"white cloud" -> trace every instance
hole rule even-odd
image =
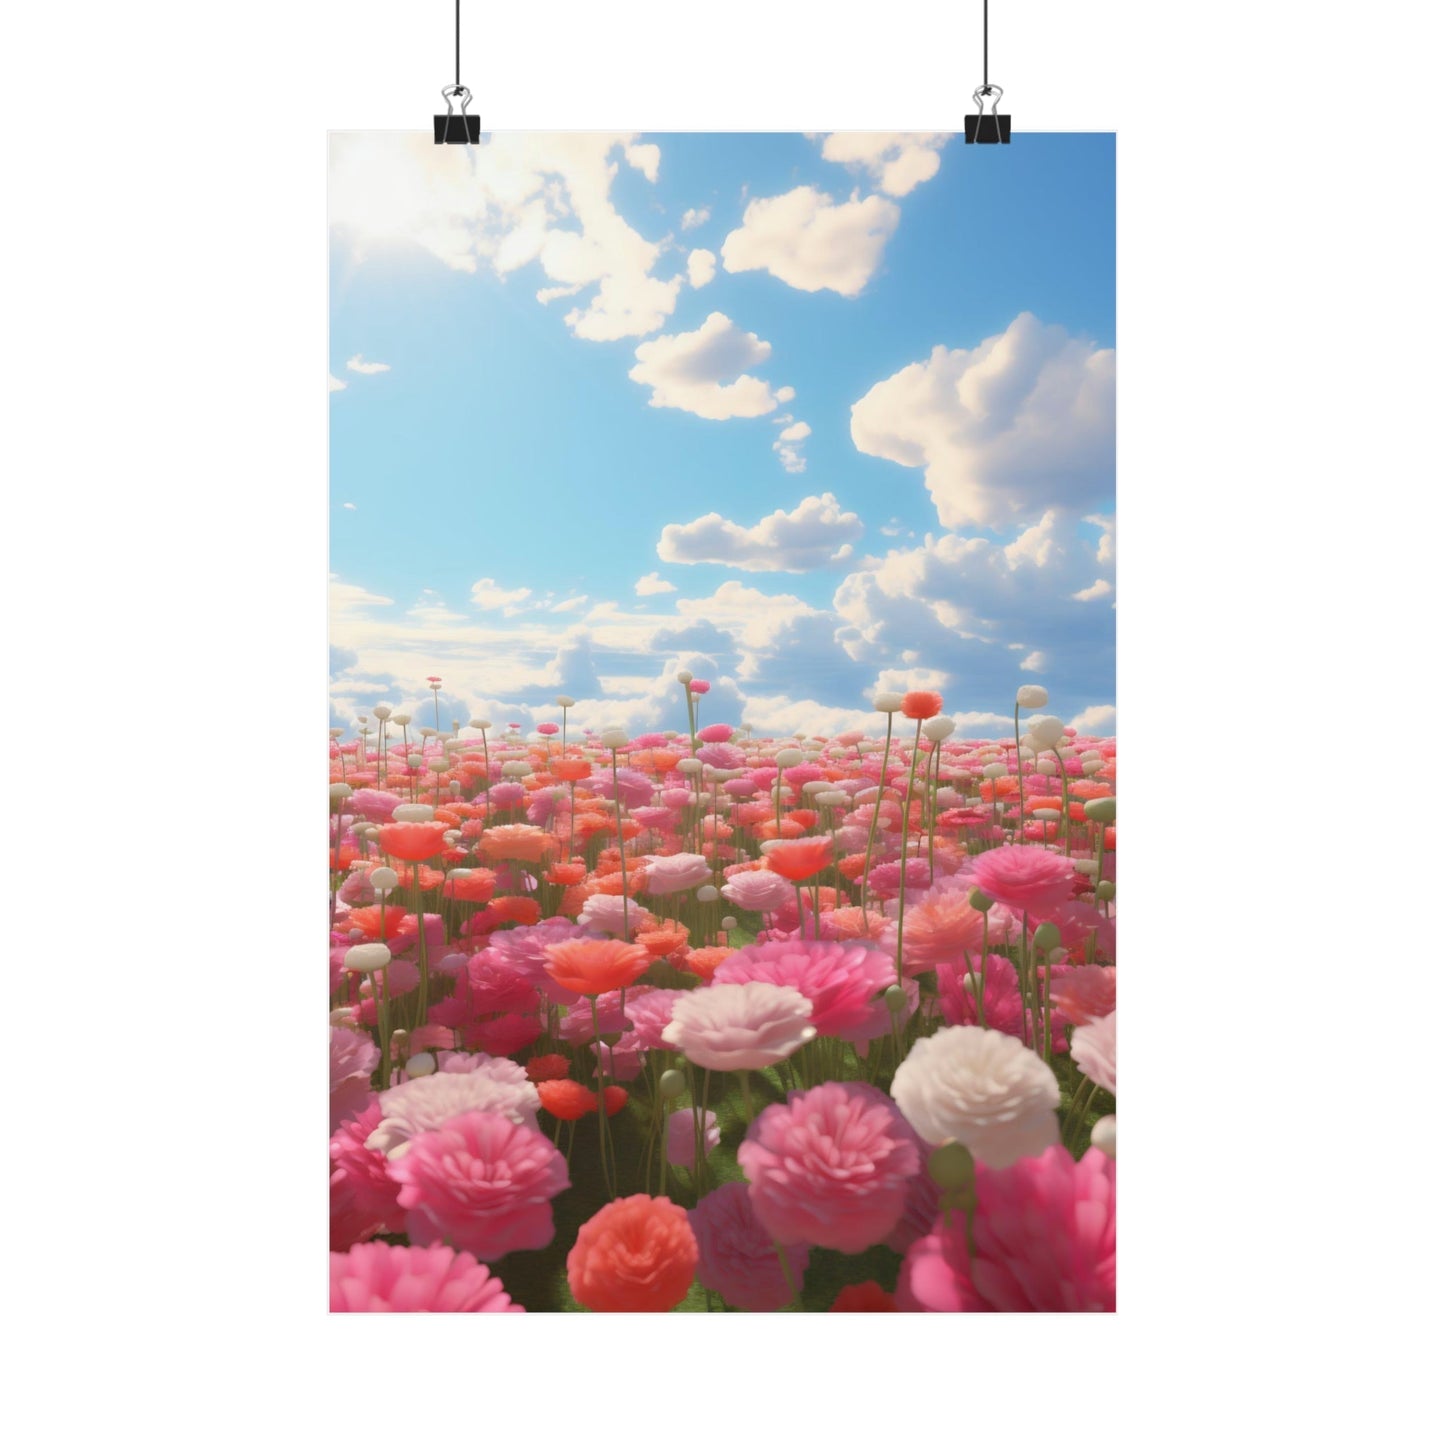
[[[938,152],[951,137],[949,133],[878,133],[836,132],[826,137],[821,151],[825,159],[866,171],[878,187],[890,196],[902,197],[937,174],[940,164]]]
[[[836,204],[828,195],[805,185],[780,196],[752,200],[746,208],[742,226],[728,235],[722,246],[723,265],[729,273],[763,269],[794,288],[809,292],[830,289],[846,297],[858,296],[879,265],[885,244],[899,221],[899,208],[878,195]]]
[[[910,365],[875,386],[852,408],[852,438],[860,452],[922,469],[941,522],[948,527],[1007,524],[1013,517],[1055,504],[1075,507],[1113,495],[1115,447],[1114,412],[1115,353],[1022,312],[1002,334],[988,338],[973,350],[936,347],[927,361]]]
[[[342,505],[344,509],[351,510],[356,510],[356,504],[349,502],[344,502]]]
[[[811,435],[811,427],[805,422],[797,421],[788,424],[780,434],[779,439],[785,442],[801,442]]]
[[[681,230],[686,231],[698,228],[705,224],[710,218],[710,208],[706,207],[690,208],[685,211],[681,219]]]
[[[923,690],[938,690],[946,687],[950,679],[946,672],[933,668],[912,667],[908,669],[882,669],[864,691],[864,695],[871,699],[880,692]]]
[[[649,182],[656,183],[661,156],[660,148],[655,144],[634,144],[627,147],[624,153],[628,164],[641,172]]]
[[[415,604],[407,610],[406,616],[425,623],[441,624],[466,621],[465,615],[451,611],[446,605],[442,595],[431,589],[423,589]]]
[[[392,368],[388,364],[379,362],[365,362],[360,352],[346,361],[346,370],[363,375],[372,375],[387,372]]]
[[[347,389],[347,383],[338,379],[329,373],[328,376],[328,392],[333,393]]]
[[[588,603],[589,599],[585,593],[565,600],[554,605],[549,610],[555,614],[563,614],[578,611]]]
[[[581,285],[571,285],[540,288],[536,293],[536,298],[540,304],[547,305],[558,299],[566,298],[576,295],[581,289]]]
[[[775,409],[792,391],[785,387],[774,393],[769,383],[745,373],[745,368],[763,363],[771,356],[771,345],[753,333],[741,331],[726,315],[714,311],[696,331],[660,336],[636,347],[637,364],[628,372],[631,379],[652,389],[649,406],[681,409],[711,420],[760,416]]]
[[[1086,735],[1099,736],[1107,736],[1106,729],[1111,730],[1116,726],[1117,710],[1114,705],[1092,705],[1083,710],[1071,720],[1069,725]]]
[[[1043,652],[1035,650],[1029,653],[1027,657],[1019,664],[1021,670],[1038,673],[1043,671],[1046,665],[1046,656]]]
[[[501,588],[492,578],[482,578],[472,585],[471,598],[473,605],[483,610],[493,610],[511,607],[531,596],[531,589],[525,587],[514,589]]]
[[[693,289],[699,289],[707,284],[714,278],[716,271],[716,257],[713,252],[705,249],[695,249],[690,252],[687,263],[688,279]]]
[[[674,592],[677,590],[674,584],[661,577],[659,573],[655,571],[640,578],[635,585],[635,591],[638,596],[650,596]]]
[[[1112,592],[1112,585],[1105,579],[1099,578],[1087,587],[1071,594],[1075,601],[1090,601],[1107,595]]]
[[[546,300],[595,286],[588,300],[567,313],[564,321],[580,338],[610,341],[656,331],[673,311],[683,277],[661,280],[651,273],[665,250],[627,225],[609,196],[617,170],[616,155],[655,180],[661,149],[625,133],[577,132],[557,133],[498,132],[464,154],[431,145],[429,137],[387,132],[356,132],[333,137],[329,194],[331,226],[350,240],[359,259],[396,244],[419,246],[453,269],[476,274],[485,265],[500,276],[537,263],[551,283]]]
[[[747,528],[712,512],[687,524],[667,524],[656,547],[660,559],[674,563],[713,563],[751,571],[804,571],[842,561],[851,553],[842,550],[863,535],[864,527],[857,513],[843,511],[835,495],[828,493],[804,498],[790,513],[780,509]]]

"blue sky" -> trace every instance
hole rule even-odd
[[[333,725],[344,726],[377,701],[414,706],[430,673],[442,675],[444,723],[480,714],[530,724],[555,715],[558,691],[576,696],[580,722],[644,728],[681,726],[673,674],[680,665],[714,681],[711,720],[747,721],[761,734],[872,725],[870,698],[880,687],[935,686],[971,735],[998,733],[1021,682],[1049,686],[1051,710],[1091,731],[1113,731],[1113,521],[1114,165],[1112,135],[1019,135],[1008,149],[971,147],[945,135],[496,135],[476,151],[389,132],[332,137],[330,402]]]

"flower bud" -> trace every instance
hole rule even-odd
[[[720,896],[719,891],[715,886],[708,884],[700,886],[696,891],[695,896],[698,902],[708,903],[716,901]]]
[[[433,772],[439,774],[446,772],[450,766],[449,760],[444,757],[433,757],[427,761],[427,767]]]
[[[908,997],[904,989],[896,983],[889,986],[885,991],[883,996],[886,1005],[890,1013],[897,1014],[906,1010],[908,1003]]]
[[[397,887],[399,879],[395,870],[387,866],[382,866],[373,870],[369,876],[369,880],[374,889],[384,895]]]
[[[1109,1115],[1101,1118],[1095,1123],[1091,1132],[1091,1144],[1110,1158],[1116,1158],[1116,1116]]]
[[[406,1061],[405,1072],[409,1078],[417,1078],[429,1075],[436,1071],[437,1065],[435,1057],[431,1053],[423,1052],[412,1056]]]
[[[411,722],[411,715],[404,713],[397,713],[392,716],[391,720],[394,724],[405,727]]]
[[[407,755],[405,761],[408,767],[414,770],[422,768],[424,761],[423,754],[414,752]]]
[[[373,710],[373,715],[380,720],[385,720],[389,718],[392,710],[390,706],[385,704],[377,704]]]
[[[1099,760],[1090,760],[1083,763],[1082,767],[1082,771],[1085,776],[1091,776],[1103,770],[1106,764]]]
[[[669,1069],[662,1074],[659,1080],[659,1091],[664,1099],[675,1099],[681,1096],[686,1090],[686,1082],[685,1077],[681,1071],[674,1069]]]
[[[1019,687],[1016,697],[1017,705],[1021,708],[1035,709],[1048,705],[1048,690],[1040,685],[1027,684]]]
[[[1009,770],[1003,763],[996,762],[986,765],[982,770],[982,776],[987,779],[994,780],[1007,776]]]
[[[1057,822],[1061,820],[1062,812],[1058,809],[1050,808],[1032,809],[1031,816],[1035,819],[1046,822]]]
[[[1039,924],[1035,930],[1033,937],[1033,946],[1036,951],[1047,953],[1060,946],[1061,940],[1061,932],[1054,923],[1045,921]]]
[[[965,1188],[972,1179],[974,1170],[972,1157],[967,1149],[955,1140],[949,1140],[932,1151],[929,1156],[927,1168],[930,1178],[943,1189],[953,1191]]]
[[[729,915],[724,917],[720,920],[720,927],[725,931],[730,931],[738,928],[738,920],[733,916]]]
[[[1057,762],[1051,757],[1038,757],[1035,763],[1035,772],[1042,775],[1051,776],[1057,773]]]
[[[353,790],[349,784],[342,782],[330,783],[329,794],[331,802],[339,802],[343,801],[352,794]]]
[[[1113,823],[1116,817],[1116,798],[1111,796],[1087,800],[1084,806],[1085,815],[1090,821],[1107,825]]]
[[[676,677],[676,681],[685,686],[689,684],[693,681],[693,674],[689,671],[685,669],[677,672]]]
[[[1113,900],[1116,894],[1116,885],[1112,880],[1104,879],[1098,882],[1095,892],[1097,899],[1101,902],[1109,902]]]
[[[502,764],[501,771],[502,777],[512,779],[529,776],[532,770],[528,763],[520,761],[509,761]]]
[[[1028,727],[1030,735],[1039,741],[1033,745],[1037,748],[1053,748],[1064,735],[1064,724],[1061,719],[1053,716],[1039,716],[1030,719]]]
[[[995,901],[975,885],[969,892],[968,899],[970,905],[976,912],[987,913]]]
[[[485,732],[491,728],[492,724],[489,720],[474,717],[466,724],[469,728]]]
[[[778,766],[783,769],[795,767],[804,761],[803,753],[798,748],[784,748],[777,753],[775,759]]]
[[[386,944],[377,942],[357,944],[348,949],[343,959],[344,967],[351,972],[374,972],[387,967],[391,960],[391,952]]]

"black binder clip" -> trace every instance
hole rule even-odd
[[[466,109],[472,97],[468,88],[460,85],[443,87],[442,94],[447,104],[447,115],[434,115],[434,144],[469,144],[476,145],[480,143],[480,117],[466,115]],[[453,97],[459,101],[460,113],[453,114]]]
[[[1003,94],[1003,87],[985,84],[979,87],[972,94],[978,108],[978,114],[965,116],[965,141],[969,144],[1010,144],[1011,115],[998,115],[998,106]],[[984,112],[985,97],[993,96],[992,112],[986,116]]]

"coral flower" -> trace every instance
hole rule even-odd
[[[455,874],[448,878],[443,888],[443,896],[451,899],[485,905],[492,899],[496,885],[496,876],[490,869],[474,868],[459,876]]]
[[[409,823],[389,823],[379,829],[379,843],[383,850],[393,857],[411,862],[420,862],[435,856],[446,848],[445,836],[448,829],[445,823],[432,821]]]
[[[588,760],[570,757],[555,759],[551,764],[551,770],[554,777],[563,782],[574,783],[585,781],[591,775],[592,765]]]
[[[637,943],[646,949],[652,958],[662,958],[686,948],[689,932],[687,926],[672,920],[667,920],[660,928],[637,931],[634,936]]]
[[[1055,972],[1052,984],[1052,1005],[1055,1014],[1068,1024],[1081,1025],[1112,1014],[1116,1005],[1115,967],[1094,964]]]
[[[559,848],[556,839],[538,827],[524,824],[506,824],[487,829],[480,841],[481,848],[489,862],[516,861],[537,864]]]
[[[846,1286],[839,1292],[829,1312],[898,1312],[898,1307],[893,1298],[875,1281]]]
[[[807,880],[829,866],[833,859],[834,851],[831,839],[824,837],[809,837],[776,843],[767,850],[764,861],[769,870],[796,884]]]
[[[570,1069],[569,1061],[564,1056],[557,1054],[536,1055],[526,1063],[525,1069],[528,1079],[535,1083],[566,1078]],[[543,1102],[545,1108],[545,1098]]]
[[[548,975],[560,985],[576,993],[595,997],[600,994],[627,987],[645,972],[651,961],[647,948],[613,939],[581,938],[546,946],[545,968]]]
[[[738,1150],[738,1160],[750,1182],[750,1197],[761,1223],[782,1244],[805,1243],[856,1254],[885,1239],[898,1223],[920,1163],[914,1135],[887,1096],[867,1084],[829,1082],[762,1110]]]
[[[963,1211],[953,1211],[947,1225],[941,1216],[933,1231],[910,1247],[899,1275],[897,1298],[902,1309],[916,1311],[1113,1312],[1115,1308],[1115,1162],[1093,1147],[1076,1163],[1060,1144],[1038,1157],[1024,1159],[1005,1169],[977,1168],[972,1258]]]
[[[590,1310],[606,1312],[666,1312],[681,1302],[691,1287],[698,1261],[698,1247],[685,1210],[668,1200],[639,1194],[609,1203],[582,1226],[567,1259],[568,1283],[576,1300]]]
[[[688,950],[683,961],[687,970],[695,975],[706,983],[714,977],[718,968],[735,952],[727,946],[707,946]]]
[[[450,1243],[490,1262],[517,1249],[544,1249],[555,1235],[550,1199],[568,1186],[568,1169],[559,1150],[538,1130],[515,1124],[498,1113],[471,1112],[451,1119],[439,1129],[415,1137],[403,1158],[390,1160],[389,1169],[401,1185],[398,1202],[406,1211],[407,1233],[416,1244]]]
[[[443,1246],[421,1247],[373,1243],[358,1244],[345,1253],[331,1253],[330,1312],[526,1312],[511,1300],[500,1281],[472,1255]]]
[[[598,1104],[595,1093],[585,1085],[569,1078],[559,1078],[539,1081],[537,1087],[542,1106],[551,1115],[561,1120],[575,1121],[597,1111]]]
[[[546,874],[546,881],[555,885],[567,887],[583,882],[587,874],[587,867],[584,862],[572,860],[553,864]]]
[[[973,881],[985,894],[1017,912],[1026,912],[1037,918],[1072,900],[1075,871],[1069,859],[1042,847],[1018,845],[1007,845],[981,853],[973,862]]]
[[[901,710],[903,715],[911,720],[926,720],[939,714],[943,705],[943,698],[939,693],[930,691],[910,691],[903,696]]]

